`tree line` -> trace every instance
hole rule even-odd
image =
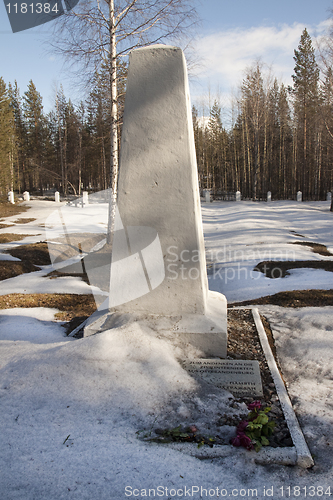
[[[106,189],[110,183],[110,156],[111,152],[110,137],[110,81],[106,76],[107,70],[105,67],[95,74],[91,92],[85,101],[76,106],[65,96],[62,86],[55,90],[53,110],[46,114],[43,110],[42,97],[31,79],[26,90],[22,96],[16,82],[7,86],[2,78],[0,78],[0,193],[4,197],[10,189],[21,193],[25,191],[42,195],[46,190],[55,189],[66,195],[70,193],[76,195],[81,193],[82,188],[96,190]],[[121,117],[124,102],[124,85],[126,74],[126,64],[120,63],[118,70],[118,108]]]
[[[333,154],[333,77],[332,68],[327,59],[324,71],[320,72],[311,38],[306,29],[303,30],[298,47],[294,52],[295,63],[292,86],[287,87],[283,84],[279,84],[276,78],[264,77],[262,64],[258,62],[248,69],[238,91],[238,95],[233,104],[233,123],[230,130],[226,130],[221,121],[221,108],[217,100],[211,105],[208,123],[204,123],[199,119],[197,109],[193,107],[193,119],[200,187],[212,190],[215,196],[225,196],[226,193],[240,191],[243,197],[255,199],[266,198],[266,194],[270,190],[274,199],[294,199],[298,190],[302,191],[304,200],[321,200],[326,199],[327,192],[332,190]]]
[[[327,192],[332,190],[333,154],[333,77],[331,64],[327,64],[320,74],[311,38],[305,28],[298,47],[294,52],[295,65],[292,86],[288,88],[273,78],[264,77],[261,63],[256,63],[248,69],[240,87],[238,97],[233,104],[233,123],[229,131],[222,125],[220,104],[216,101],[211,107],[208,121],[204,123],[199,119],[197,110],[193,106],[193,119],[200,187],[210,189],[217,196],[230,192],[240,191],[245,198],[259,199],[270,190],[274,199],[294,198],[298,190],[302,191],[303,199],[324,200]],[[42,97],[31,80],[26,91],[21,95],[16,82],[7,85],[0,77],[0,194],[5,197],[9,190],[42,194],[49,189],[57,189],[65,195],[69,193],[80,194],[82,189],[101,190],[111,186],[110,165],[114,148],[110,108],[112,101],[109,63],[104,62],[99,71],[95,71],[90,92],[87,99],[76,107],[64,94],[62,87],[55,90],[53,110],[46,115],[43,110]],[[125,62],[117,62],[117,135],[120,142],[127,67]]]

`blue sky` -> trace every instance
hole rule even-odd
[[[229,107],[228,101],[230,94],[235,92],[244,75],[245,68],[259,58],[264,64],[264,69],[271,70],[274,76],[285,83],[290,84],[294,65],[293,51],[298,45],[302,31],[306,26],[314,40],[325,28],[330,9],[333,5],[333,0],[197,0],[198,10],[203,21],[194,44],[197,63],[190,80],[191,84],[192,101],[204,112],[210,102],[217,97],[223,106]],[[63,66],[62,60],[47,51],[50,28],[48,24],[40,27],[12,34],[4,3],[0,3],[0,41],[1,45],[0,72],[6,83],[17,80],[21,93],[26,91],[29,80],[32,79],[43,98],[45,111],[49,111],[53,105],[54,87],[62,82],[67,97],[71,97],[75,102],[79,97],[68,72]]]

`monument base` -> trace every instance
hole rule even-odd
[[[173,316],[168,316],[144,314],[123,313],[115,312],[111,310],[98,310],[88,319],[84,329],[84,338],[99,332],[123,326],[133,321],[139,321],[158,333],[164,334],[173,337],[176,344],[184,347],[188,344],[201,351],[203,356],[211,356],[215,357],[226,358],[227,354],[227,302],[225,296],[217,292],[208,291],[208,294],[205,314],[188,314]]]

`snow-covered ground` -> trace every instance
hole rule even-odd
[[[145,443],[137,439],[137,430],[158,426],[160,416],[169,410],[192,423],[190,397],[195,385],[177,362],[177,349],[164,340],[155,338],[151,330],[137,324],[79,340],[64,337],[61,325],[52,321],[55,310],[39,308],[0,311],[0,434],[1,438],[0,469],[0,500],[116,499],[135,498],[219,498],[223,496],[249,498],[328,498],[333,492],[332,474],[333,466],[333,381],[333,307],[288,309],[275,306],[260,306],[260,311],[269,319],[276,341],[278,354],[290,395],[316,464],[312,471],[276,465],[255,465],[254,453],[231,448],[230,455],[218,459],[201,461],[171,449]],[[328,259],[312,252],[311,248],[289,244],[300,240],[322,243],[333,251],[333,214],[329,212],[328,203],[275,202],[271,203],[227,202],[202,205],[210,288],[224,293],[230,303],[293,289],[331,289],[333,282],[330,272],[303,269],[291,272],[289,277],[273,280],[251,270],[261,260],[303,260]],[[64,278],[49,280],[41,272],[0,282],[0,293],[50,291],[49,284],[64,290]],[[55,205],[32,201],[32,210],[18,217],[37,217],[36,221],[0,232],[29,233],[29,237],[18,244],[45,239],[42,223]],[[71,282],[73,293],[87,293],[79,280]],[[228,397],[221,393],[222,403],[227,405]],[[196,405],[206,403],[197,398]]]

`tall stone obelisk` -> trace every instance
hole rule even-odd
[[[117,205],[122,223],[115,232],[111,271],[111,283],[109,307],[110,312],[135,314],[139,317],[150,315],[169,319],[170,328],[209,354],[225,357],[227,336],[226,317],[226,301],[223,295],[208,291],[208,286],[195,149],[186,64],[182,49],[163,45],[155,45],[132,51],[129,60],[124,116],[123,121]],[[145,249],[144,234],[148,237],[149,250]],[[131,300],[119,300],[119,296],[131,298]],[[172,324],[172,318],[177,317],[177,325]],[[123,272],[127,266],[128,278]]]

